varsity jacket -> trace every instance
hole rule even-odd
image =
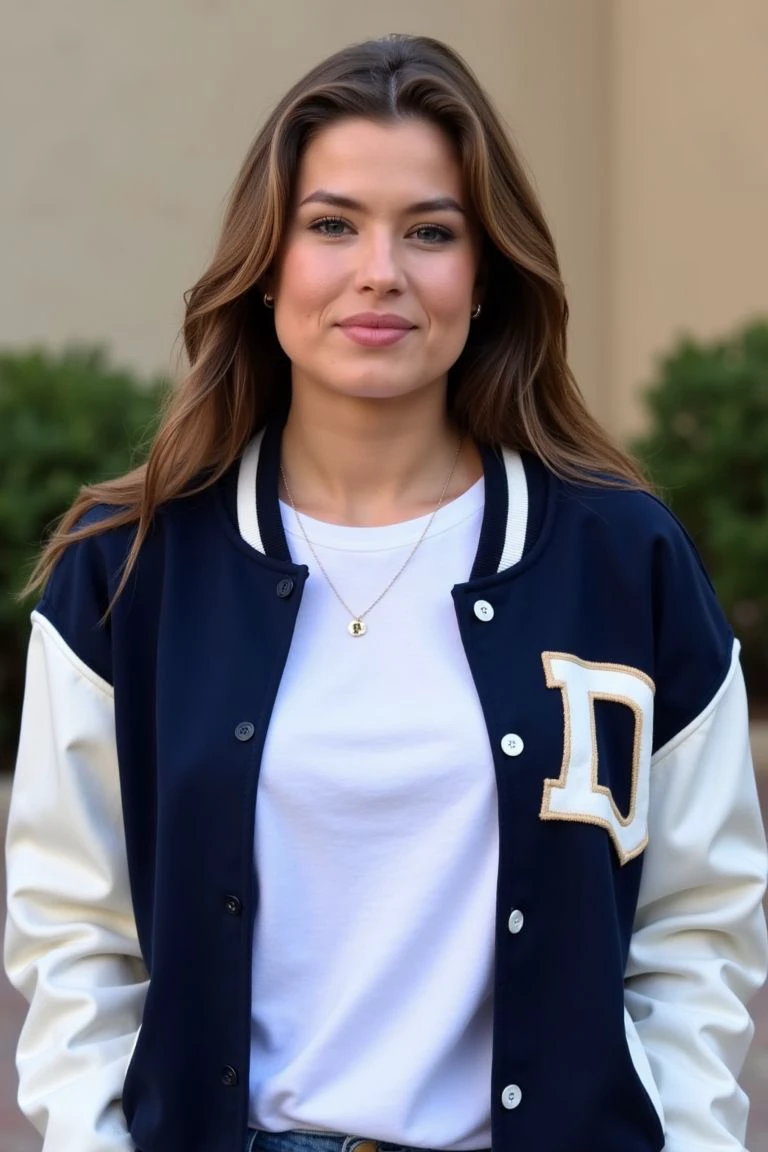
[[[753,1032],[746,1004],[765,978],[768,952],[761,904],[766,878],[766,850],[751,760],[738,647],[692,544],[669,510],[647,493],[562,482],[532,456],[483,448],[486,506],[470,579],[451,589],[463,646],[486,723],[498,790],[499,850],[494,944],[492,1076],[487,1090],[495,1152],[724,1152],[743,1148],[748,1103],[736,1082]],[[8,908],[4,959],[9,977],[31,1003],[18,1047],[19,1105],[45,1136],[44,1152],[241,1152],[247,1133],[253,930],[259,891],[252,853],[260,758],[309,569],[291,562],[278,501],[279,420],[257,435],[232,470],[203,492],[174,500],[160,509],[126,588],[108,615],[133,529],[109,529],[66,550],[33,614],[22,730],[7,836]]]

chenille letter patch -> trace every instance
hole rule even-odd
[[[545,780],[540,816],[541,820],[561,820],[595,824],[604,827],[611,836],[622,865],[641,853],[648,843],[647,824],[652,743],[654,683],[643,671],[625,665],[587,661],[566,653],[546,652],[542,654],[547,687],[561,692],[564,720],[564,742],[563,759],[559,778]],[[595,701],[604,701],[632,711],[634,718],[634,737],[630,764],[629,803],[627,811],[621,812],[609,787],[601,784],[595,711]]]

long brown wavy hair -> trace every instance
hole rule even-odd
[[[214,484],[235,461],[251,437],[290,398],[290,362],[277,341],[272,315],[260,302],[291,214],[296,176],[303,150],[313,135],[340,118],[360,117],[381,122],[417,117],[440,126],[457,149],[466,190],[482,232],[484,277],[483,316],[472,325],[465,347],[448,374],[447,403],[454,422],[481,443],[531,451],[560,476],[595,483],[648,487],[638,465],[611,440],[587,410],[566,358],[567,300],[551,233],[525,170],[490,100],[461,56],[440,41],[422,36],[392,35],[347,47],[318,64],[285,94],[253,142],[232,190],[216,252],[209,267],[185,296],[184,344],[190,369],[170,396],[145,464],[119,478],[84,487],[47,541],[24,593],[42,587],[64,549],[72,542],[120,525],[137,524],[118,593],[135,563],[156,509],[163,503]],[[115,508],[95,522],[77,525],[83,515],[99,504]]]

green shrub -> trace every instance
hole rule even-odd
[[[768,701],[768,321],[752,322],[726,340],[703,344],[685,339],[661,364],[660,378],[646,395],[651,421],[648,434],[633,446],[661,493],[694,538],[724,608],[742,644],[742,658],[750,694],[763,707]]]
[[[15,752],[32,600],[20,603],[17,596],[29,575],[47,528],[69,507],[82,484],[114,478],[141,461],[135,454],[152,434],[167,385],[161,380],[142,382],[129,373],[110,366],[106,353],[100,348],[74,348],[56,356],[37,350],[0,352],[0,611],[0,769],[10,767]]]

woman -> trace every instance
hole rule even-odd
[[[23,728],[9,826],[7,972],[31,1003],[19,1046],[20,1104],[45,1136],[45,1152],[323,1152],[564,1148],[574,1152],[742,1149],[748,1105],[736,1081],[752,1031],[745,1004],[765,976],[765,848],[751,764],[738,648],[687,536],[585,410],[564,355],[567,309],[552,240],[532,190],[488,100],[458,56],[436,40],[395,36],[345,49],[318,66],[285,96],[257,138],[239,176],[213,264],[188,295],[185,337],[192,369],[171,402],[144,469],[83,491],[46,548],[34,579],[46,588],[33,617]]]

